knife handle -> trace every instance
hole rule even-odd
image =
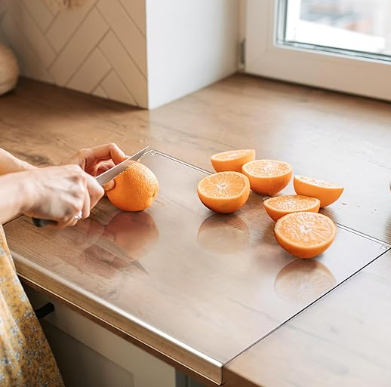
[[[32,218],[32,220],[33,224],[37,227],[44,227],[50,225],[56,225],[57,223],[56,221],[52,220],[44,219]]]

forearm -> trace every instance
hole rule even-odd
[[[29,198],[29,194],[23,184],[23,178],[24,173],[12,173],[0,177],[0,225],[8,221],[17,215],[24,212]]]
[[[5,174],[17,172],[34,169],[37,168],[30,164],[19,159],[14,156],[8,152],[0,148],[0,176]]]

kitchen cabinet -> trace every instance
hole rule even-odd
[[[54,353],[66,386],[79,387],[106,387],[110,386],[121,387],[186,387],[187,377],[178,378],[178,383],[175,369],[158,359],[69,308],[53,298],[41,294],[32,288],[25,286],[26,292],[34,308],[38,308],[48,302],[54,304],[54,312],[45,317],[40,321]]]

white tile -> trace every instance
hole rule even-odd
[[[110,31],[101,42],[99,46],[105,56],[114,68],[124,84],[131,93],[139,106],[143,107],[147,107],[147,82],[145,77],[141,73],[128,54],[119,42],[116,36]]]
[[[117,0],[100,0],[98,4],[98,8],[101,12],[103,16],[107,21],[117,37],[121,40],[121,44],[124,46],[128,53],[133,59],[144,75],[148,74],[147,73],[146,48],[146,42],[145,38],[121,5]]]
[[[28,11],[20,0],[2,0],[6,2],[8,12],[7,13],[11,18],[21,34],[27,39],[31,47],[41,62],[47,67],[52,63],[56,56],[55,52],[46,39],[44,35],[33,19]]]
[[[51,0],[42,0],[45,5],[50,13],[54,16],[56,16],[60,11],[59,1]]]
[[[119,0],[127,12],[135,23],[145,36],[146,34],[146,1],[144,0]]]
[[[46,82],[53,82],[52,78],[31,48],[25,37],[21,35],[17,27],[7,14],[2,20],[1,25],[1,29],[14,52],[15,52],[23,75],[27,76]]]
[[[114,71],[112,70],[104,80],[102,81],[101,86],[106,94],[107,94],[108,98],[121,102],[132,105],[137,105],[136,101],[133,98]]]
[[[89,0],[83,5],[75,8],[65,9],[61,10],[57,16],[54,22],[47,31],[46,34],[47,38],[52,45],[57,51],[57,52],[61,51],[75,32],[83,22],[83,21],[93,7],[96,1],[94,0]]]
[[[58,85],[62,86],[66,85],[69,80],[82,64],[85,59],[94,49],[109,28],[107,24],[97,10],[93,9],[91,12],[58,57],[49,71],[52,75]]]
[[[98,86],[92,93],[93,95],[103,98],[108,98],[108,96],[101,86]]]
[[[43,32],[48,28],[54,17],[48,9],[42,0],[23,0],[24,5],[29,11],[32,17],[36,23]]]
[[[74,74],[66,86],[70,88],[88,93],[91,93],[92,91],[101,81],[108,73],[111,68],[110,64],[108,62],[99,49],[98,47],[90,54],[86,60],[82,65],[78,71]]]

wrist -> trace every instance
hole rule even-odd
[[[15,177],[15,185],[17,190],[19,194],[17,195],[18,199],[19,211],[24,214],[29,213],[34,206],[36,194],[34,190],[32,182],[34,181],[29,170],[24,171],[15,173],[9,175]]]
[[[11,219],[17,215],[27,211],[32,202],[31,191],[30,184],[24,184],[25,177],[23,172],[15,173],[5,175],[0,177],[0,224],[1,224]]]
[[[0,149],[0,175],[3,175],[11,173],[20,172],[36,169],[36,167],[28,163],[17,158],[3,149]]]
[[[31,171],[32,170],[38,169],[38,167],[32,165],[27,162],[26,162],[19,160],[18,169],[19,172]]]

